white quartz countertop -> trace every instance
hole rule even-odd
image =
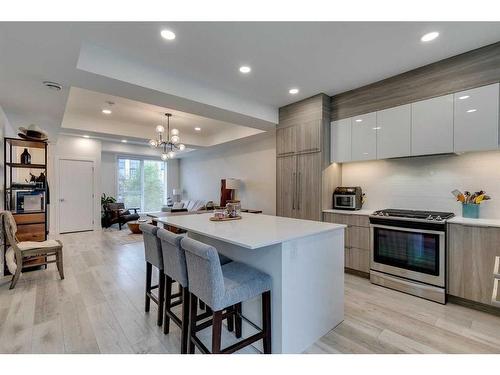
[[[326,213],[348,214],[359,215],[371,215],[375,210],[368,209],[354,210],[331,209],[324,209],[323,212]]]
[[[202,235],[250,249],[255,249],[313,235],[332,230],[339,230],[345,228],[345,225],[328,223],[316,221],[294,219],[261,214],[242,213],[242,219],[233,221],[215,222],[208,220],[214,213],[208,213],[204,214],[175,216],[170,216],[158,218],[159,222],[164,223]]]
[[[473,226],[492,227],[500,227],[500,219],[492,219],[480,218],[476,219],[472,218],[466,218],[458,216],[455,216],[447,221],[448,223],[455,224],[469,225]]]

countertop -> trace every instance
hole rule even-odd
[[[344,229],[346,225],[280,217],[261,214],[254,214],[242,213],[242,219],[238,220],[221,222],[215,222],[208,220],[214,213],[206,213],[197,215],[170,216],[158,218],[159,222],[164,223],[202,235],[213,238],[239,246],[250,249],[255,249],[321,233],[326,231]]]
[[[371,215],[375,210],[368,209],[354,210],[331,209],[324,209],[323,212],[326,213],[348,214],[359,215]]]
[[[447,222],[451,224],[458,224],[475,226],[490,227],[500,227],[500,219],[490,219],[480,218],[476,219],[472,218],[465,218],[460,216],[456,216],[451,219],[450,218]]]

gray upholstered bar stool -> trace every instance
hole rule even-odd
[[[165,334],[169,334],[170,319],[181,329],[181,354],[187,354],[190,301],[189,285],[188,280],[185,253],[180,244],[181,240],[184,236],[159,228],[157,234],[160,240],[163,258],[163,271],[166,277],[165,300],[163,330]],[[181,318],[177,317],[171,309],[179,304],[178,301],[174,301],[171,293],[172,285],[176,281],[179,283],[182,295],[181,299],[182,307]],[[195,316],[196,322],[212,316],[212,312],[207,308],[207,312]],[[227,316],[229,329],[233,330],[234,320],[234,316],[230,314]],[[218,262],[225,264],[232,260],[221,255]],[[240,321],[236,331],[241,331],[241,323]],[[236,312],[235,307],[230,307],[233,314]]]
[[[189,345],[189,352],[194,354],[195,346],[203,353],[211,353],[195,334],[205,326],[197,326],[195,321],[197,300],[201,298],[213,311],[212,326],[212,353],[232,353],[261,339],[263,340],[264,353],[271,353],[271,304],[270,293],[272,281],[270,276],[254,268],[239,262],[232,262],[221,266],[219,262],[218,253],[214,247],[186,237],[181,240],[181,246],[185,251],[189,285],[191,295],[190,308],[191,323],[189,329],[190,340]],[[262,296],[262,329],[257,333],[226,348],[221,349],[221,342],[222,320],[231,310],[223,312],[232,306],[238,305],[260,295]]]
[[[144,246],[145,250],[146,270],[145,306],[145,311],[150,312],[150,301],[153,300],[158,306],[157,326],[161,326],[163,321],[163,313],[165,293],[165,276],[163,270],[163,259],[160,241],[157,236],[158,227],[148,224],[140,224],[140,228],[143,234]],[[159,281],[157,285],[151,285],[152,277],[152,270],[153,266],[157,268],[159,273],[158,277]],[[152,292],[153,289],[158,289],[158,294],[156,297]]]

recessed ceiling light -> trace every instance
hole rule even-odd
[[[467,110],[467,113],[472,113],[477,111],[477,109],[471,109]]]
[[[251,67],[247,66],[241,66],[239,69],[240,72],[246,74],[251,72]]]
[[[289,93],[293,95],[297,94],[299,91],[299,89],[295,88],[293,88],[289,90]]]
[[[201,131],[201,129],[202,128],[198,127],[193,128],[196,130],[194,131]]]
[[[379,130],[382,128],[378,126],[379,127],[374,127],[371,129],[375,130]]]
[[[460,95],[459,100],[463,100],[468,98],[471,96],[467,95],[463,95],[465,96],[461,96]]]
[[[102,113],[108,115],[112,113],[112,111],[108,109],[104,109],[103,108]]]
[[[124,139],[120,141],[123,143],[127,143],[127,141],[128,140]]]
[[[169,30],[166,29],[161,31],[161,35],[164,39],[169,40],[174,40],[176,37],[175,33],[170,30]]]
[[[88,135],[83,135],[83,137],[88,139],[89,138],[91,137]]]
[[[356,119],[355,122],[361,122],[364,120],[360,119]]]
[[[421,39],[422,42],[427,42],[431,41],[435,39],[439,36],[439,32],[433,31],[435,32],[430,32],[422,36]]]

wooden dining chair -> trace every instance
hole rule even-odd
[[[40,242],[29,241],[19,242],[16,236],[17,228],[15,220],[11,212],[5,210],[1,215],[4,227],[4,232],[6,235],[6,242],[13,248],[16,262],[16,270],[11,280],[10,289],[14,288],[18,280],[23,269],[36,266],[45,265],[52,263],[56,263],[61,280],[64,279],[63,264],[63,244],[58,240],[48,240]],[[45,257],[45,262],[30,264],[26,262],[29,258],[38,257],[36,256]],[[51,258],[49,261],[48,257],[55,257],[55,259]]]

